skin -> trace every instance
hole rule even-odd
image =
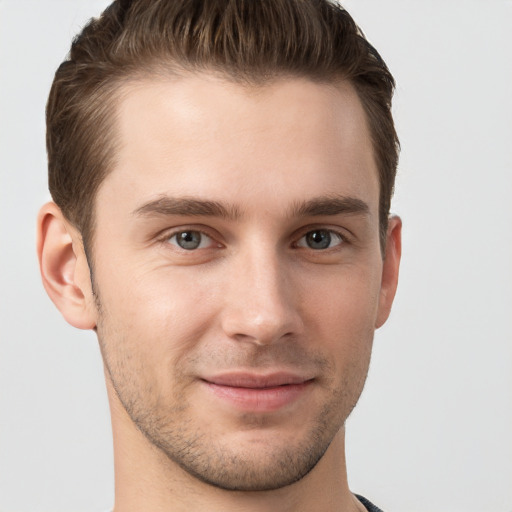
[[[100,187],[95,203],[96,223],[89,267],[79,234],[52,202],[44,206],[39,217],[39,253],[44,286],[68,322],[79,328],[96,329],[103,357],[113,425],[116,479],[116,512],[173,510],[348,511],[365,510],[347,488],[344,448],[344,423],[360,396],[368,370],[374,331],[387,320],[396,288],[400,255],[400,219],[390,219],[385,256],[380,251],[378,213],[379,182],[365,115],[354,89],[347,83],[321,84],[302,79],[281,79],[257,88],[240,86],[209,73],[143,81],[124,86],[119,103],[116,165]],[[270,384],[275,376],[300,380],[287,388],[281,404],[283,387]],[[241,386],[253,389],[256,401],[239,391]],[[191,246],[180,247],[179,235]],[[218,385],[227,376],[231,383]],[[254,377],[259,385],[246,383]]]

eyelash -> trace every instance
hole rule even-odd
[[[199,233],[202,237],[206,237],[215,243],[215,237],[211,235],[203,230],[195,228],[185,228],[187,227],[170,232],[166,232],[159,240],[160,243],[174,245],[177,249],[186,252],[192,252],[200,248],[190,249],[186,249],[179,246],[176,239],[176,243],[171,243],[170,240],[176,237],[180,234],[189,233]],[[217,247],[222,247],[222,243],[216,242]],[[200,243],[203,243],[202,239]],[[205,249],[204,247],[200,249]]]
[[[347,237],[343,234],[336,230],[331,229],[323,227],[316,228],[310,229],[302,235],[294,245],[294,246],[312,250],[316,252],[318,251],[322,252],[330,250],[335,250],[341,245],[343,245],[348,242]],[[308,235],[312,235],[314,233],[318,233],[320,232],[329,234],[329,245],[332,240],[333,236],[339,239],[335,246],[331,247],[321,248],[315,249],[311,247],[306,247],[298,244],[299,242],[306,238]]]
[[[316,227],[308,227],[307,231],[303,231],[297,241],[292,244],[294,248],[310,250],[314,252],[325,252],[335,250],[344,245],[351,242],[346,234],[335,229],[324,227]],[[204,237],[208,238],[215,243],[218,248],[222,248],[222,243],[216,241],[216,237],[210,234],[203,229],[182,227],[182,228],[167,232],[158,238],[158,242],[167,245],[172,245],[181,251],[191,253],[198,250],[208,249],[210,247],[199,247],[192,249],[186,249],[179,246],[176,239],[176,244],[169,241],[182,233],[197,233]],[[299,246],[299,242],[308,235],[315,232],[324,232],[333,235],[339,239],[339,242],[333,247],[329,247],[321,249],[314,249],[310,247]],[[204,243],[201,239],[200,244]]]
[[[348,242],[347,237],[343,234],[333,229],[323,228],[318,228],[314,229],[310,229],[300,236],[297,242],[292,245],[295,247],[302,247],[305,249],[310,249],[314,251],[326,251],[330,249],[333,249]],[[331,238],[333,234],[339,241],[334,247],[330,247],[315,249],[298,244],[300,241],[309,235],[316,232],[320,232],[327,233]],[[169,244],[171,239],[182,233],[197,233],[202,236],[208,238],[212,241],[216,240],[207,233],[198,229],[181,229],[167,234],[159,240],[164,243]],[[201,239],[198,247],[187,249],[179,246],[177,239],[175,243],[172,244],[187,252],[205,248],[199,246],[204,242]],[[217,243],[217,247],[221,247],[221,243]],[[332,241],[329,237],[329,244]]]

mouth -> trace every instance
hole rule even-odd
[[[280,372],[269,374],[260,374],[241,372],[233,372],[213,376],[202,380],[208,390],[219,400],[230,406],[245,412],[273,412],[292,405],[300,399],[310,387],[315,379],[287,372]]]

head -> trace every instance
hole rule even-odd
[[[395,293],[400,250],[400,221],[388,216],[397,158],[397,141],[390,112],[393,79],[376,51],[367,43],[348,14],[330,2],[290,0],[204,2],[143,0],[113,3],[98,20],[93,20],[74,41],[70,56],[58,69],[48,104],[48,145],[51,191],[56,204],[41,215],[40,259],[46,288],[68,321],[79,328],[96,328],[102,352],[115,424],[134,429],[158,451],[158,456],[198,480],[228,490],[269,490],[293,484],[325,461],[363,387],[369,363],[374,330],[385,322]]]

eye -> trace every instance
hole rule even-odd
[[[185,230],[173,234],[167,239],[170,244],[176,245],[182,249],[189,251],[206,248],[212,244],[212,239],[205,234],[199,231],[189,230]]]
[[[309,248],[315,250],[323,250],[332,248],[338,246],[344,242],[343,237],[334,231],[325,229],[317,229],[307,233],[298,241],[297,246]]]

